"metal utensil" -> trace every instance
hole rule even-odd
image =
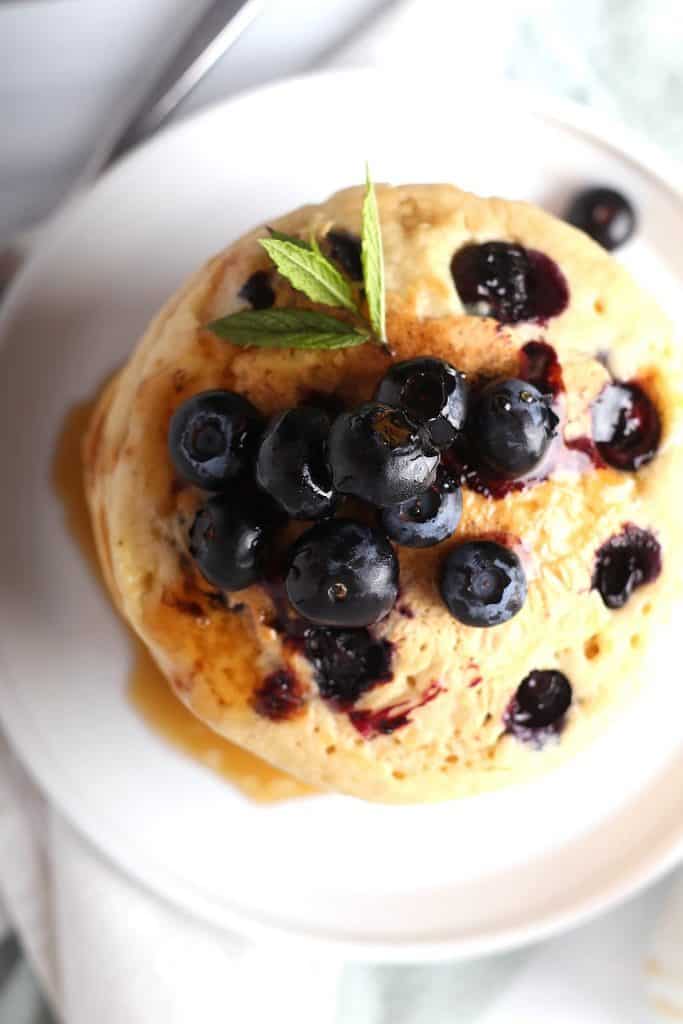
[[[266,0],[214,0],[154,79],[143,84],[141,90],[131,97],[126,107],[107,132],[96,144],[90,157],[74,183],[69,194],[79,191],[89,184],[113,162],[138,143],[162,127],[181,103],[234,44],[262,10]],[[22,264],[35,238],[36,230],[34,226],[15,238],[11,245],[0,251],[0,296]]]
[[[100,143],[84,171],[94,177],[112,162],[135,145],[159,129],[232,45],[233,46],[264,6],[265,0],[214,0],[187,37],[150,85],[144,87],[142,95],[134,98],[131,111],[121,119],[111,135]]]

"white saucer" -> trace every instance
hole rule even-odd
[[[638,238],[621,256],[678,318],[683,276],[683,206],[660,159],[655,170],[585,115],[563,104],[550,109],[513,89],[463,105],[444,88],[385,79],[363,72],[337,72],[278,84],[207,111],[159,137],[127,160],[57,218],[17,286],[4,312],[3,397],[0,407],[0,588],[0,717],[18,752],[58,807],[100,850],[154,891],[208,921],[254,934],[311,942],[351,957],[412,960],[473,955],[539,937],[600,910],[655,876],[683,853],[683,689],[671,666],[681,661],[677,646],[661,651],[651,685],[593,749],[539,783],[453,804],[408,808],[378,807],[339,797],[322,797],[266,807],[250,804],[223,781],[171,749],[145,726],[125,698],[130,642],[64,526],[62,509],[49,484],[54,443],[67,409],[92,393],[107,371],[120,364],[163,299],[205,258],[253,224],[362,178],[366,157],[377,181],[452,181],[478,192],[529,198],[558,211],[572,189],[594,182],[612,183],[632,196],[643,218]]]

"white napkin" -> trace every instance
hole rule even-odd
[[[663,1022],[672,1006],[683,1007],[683,882],[667,898],[667,907],[644,975],[640,967],[665,888],[635,901],[595,923],[530,951],[466,965],[405,968],[354,967],[345,972],[341,1003],[338,999],[341,964],[303,962],[283,948],[254,947],[239,936],[220,933],[186,917],[120,874],[48,806],[0,737],[0,896],[50,1001],[67,1024],[211,1024],[232,1020],[245,1024],[296,1019],[298,1023],[444,1024],[458,1019],[493,1024],[639,1024],[647,1019],[646,991]],[[469,88],[480,72],[483,51],[488,73],[513,74],[522,65],[542,80],[548,69],[536,66],[520,39],[516,4],[473,4],[459,0],[404,0],[376,21],[362,36],[334,57],[333,64],[394,66],[418,72],[420,54],[429,54],[429,66],[444,68],[444,86],[457,93],[456,79]],[[610,110],[613,101],[577,48],[566,44],[561,21],[545,12],[543,44],[560,92],[588,97],[597,105]],[[526,14],[540,8],[542,0],[528,0]]]
[[[0,735],[0,897],[49,1000],[67,1024],[205,1024],[222,1024],[229,1019],[244,1024],[285,1020],[283,1007],[295,1007],[299,1024],[328,1024],[335,1020],[339,965],[314,962],[281,948],[256,947],[239,936],[219,932],[183,915],[135,884],[104,859],[47,804]]]
[[[683,1020],[683,879],[679,875],[668,891],[664,910],[660,916],[645,964],[646,986],[654,1023],[659,1024],[671,1024],[672,1020]]]

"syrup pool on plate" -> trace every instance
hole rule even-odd
[[[215,733],[191,713],[172,693],[162,674],[141,642],[133,637],[135,658],[129,680],[128,697],[134,708],[152,729],[175,747],[226,779],[253,801],[267,803],[285,800],[312,794],[313,790]],[[75,404],[67,413],[55,449],[52,481],[54,490],[62,504],[66,525],[89,566],[98,577],[100,573],[83,486],[80,446],[96,401]]]

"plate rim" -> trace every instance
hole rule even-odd
[[[119,843],[107,848],[117,830],[107,826],[106,816],[89,824],[80,819],[76,809],[52,783],[51,755],[44,751],[26,762],[17,748],[30,747],[29,727],[1,709],[0,721],[12,749],[39,789],[46,792],[73,829],[104,859],[116,869],[121,870],[150,894],[204,922],[259,940],[294,943],[298,947],[315,948],[317,954],[374,962],[418,962],[465,959],[519,947],[551,936],[589,920],[658,880],[683,857],[683,819],[678,829],[671,828],[665,844],[641,857],[637,866],[622,870],[618,877],[598,895],[591,892],[570,907],[545,913],[530,922],[492,931],[481,928],[479,933],[468,937],[415,940],[355,938],[259,920],[254,914],[222,903],[219,908],[189,881],[165,871],[163,892],[155,889],[142,865],[153,863],[148,857],[138,865]],[[88,189],[73,196],[50,217],[41,232],[41,241],[8,289],[0,311],[0,354],[8,342],[14,308],[30,289],[34,273],[44,261],[49,261],[52,245],[58,242],[64,228],[90,196],[129,164],[173,134],[180,134],[199,122],[220,117],[234,105],[249,102],[251,98],[324,79],[329,81],[349,78],[388,82],[399,77],[396,73],[365,68],[334,68],[278,79],[218,101],[169,126],[121,159]],[[486,102],[504,89],[506,102],[514,93],[524,114],[539,117],[580,135],[650,177],[677,202],[683,204],[683,188],[678,164],[653,144],[605,116],[568,99],[542,95],[530,88],[514,83],[497,83],[486,90]],[[0,653],[0,670],[6,679],[11,677]]]

